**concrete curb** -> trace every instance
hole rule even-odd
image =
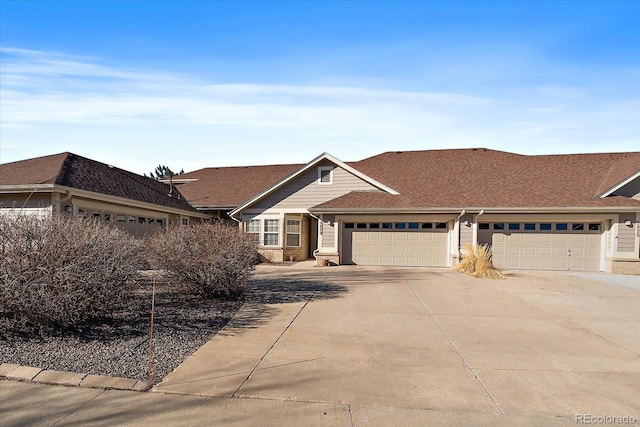
[[[147,391],[147,382],[139,380],[86,374],[51,370],[45,370],[40,368],[8,363],[4,363],[0,365],[0,379],[7,379],[35,383],[76,387],[93,388],[105,390],[123,390],[143,392]]]

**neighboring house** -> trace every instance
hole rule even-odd
[[[495,263],[499,268],[516,269],[640,272],[640,152],[528,156],[486,149],[459,149],[384,153],[358,162],[345,163],[325,153],[305,165],[286,165],[204,169],[182,175],[174,182],[197,209],[222,217],[227,214],[240,223],[245,231],[258,237],[263,255],[275,261],[315,258],[340,264],[450,267],[457,263],[463,243],[491,244]]]
[[[192,220],[208,219],[209,215],[199,212],[190,206],[178,190],[169,185],[105,164],[70,153],[63,153],[0,165],[0,214],[30,213],[35,214],[60,214],[65,213],[95,218],[127,231],[136,236],[143,236],[171,224],[187,224]]]

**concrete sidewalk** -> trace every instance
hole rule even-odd
[[[260,426],[267,427],[312,426],[333,426],[337,427],[370,426],[378,427],[431,425],[495,427],[540,426],[576,426],[573,420],[544,417],[517,416],[479,413],[461,413],[387,407],[372,407],[345,404],[258,399],[223,398],[111,390],[107,391],[92,389],[36,384],[0,379],[0,425],[5,426],[171,426],[209,426],[216,425],[234,427]]]

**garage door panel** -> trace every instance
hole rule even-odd
[[[549,244],[553,242],[553,237],[552,235],[542,234],[533,234],[529,235],[525,234],[527,242],[529,243],[538,244]]]
[[[599,257],[600,253],[600,248],[598,247],[591,247],[586,248],[586,252],[585,255],[589,257]]]
[[[596,271],[600,270],[601,233],[579,232],[568,230],[555,232],[526,231],[516,232],[493,232],[492,239],[493,261],[498,268],[513,269],[556,270]]]
[[[435,266],[442,267],[447,265],[447,230],[429,231],[416,230],[412,231],[401,231],[391,230],[387,231],[357,230],[348,230],[344,229],[344,243],[351,246],[351,257],[343,261],[364,265],[388,265],[411,266]],[[349,254],[348,248],[344,253]]]
[[[520,255],[521,251],[520,252],[520,247],[514,246],[510,246],[506,248],[506,255],[510,256],[508,255],[516,256]]]
[[[552,236],[553,240],[552,240],[554,244],[561,245],[565,245],[570,243],[570,236],[566,235],[558,234],[548,235]]]
[[[555,257],[562,257],[567,256],[568,250],[568,248],[564,246],[560,246],[556,247],[550,248],[552,251],[552,255]]]
[[[553,253],[552,252],[551,248],[547,247],[538,247],[536,252],[535,248],[534,247],[534,251],[538,256],[543,257],[547,257],[551,255]]]

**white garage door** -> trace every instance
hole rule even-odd
[[[601,233],[601,223],[579,223],[499,223],[485,224],[484,227],[490,226],[490,231],[494,265],[499,268],[507,269],[583,271],[600,271]],[[487,241],[486,237],[479,239]],[[486,229],[479,232],[486,233]]]
[[[343,231],[343,263],[349,264],[368,265],[423,266],[442,267],[447,267],[447,223],[419,223],[345,223]]]

